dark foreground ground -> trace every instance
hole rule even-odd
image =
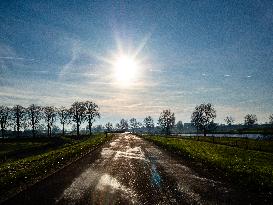
[[[252,193],[247,193],[241,190],[235,190],[230,184],[219,181],[217,176],[200,174],[196,172],[182,160],[165,152],[165,151],[140,138],[130,134],[120,134],[101,148],[96,150],[90,154],[40,182],[9,200],[5,204],[89,204],[249,204],[264,203],[261,201],[255,201],[255,197],[249,198]]]

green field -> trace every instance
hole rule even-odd
[[[252,150],[255,150],[260,151],[273,153],[273,140],[259,140],[247,138],[227,137],[199,137],[199,141],[206,142],[210,142],[212,143],[225,145],[234,147]],[[191,137],[193,136],[185,137],[177,136],[177,138],[180,138],[193,140],[197,141],[198,139],[198,137]]]
[[[267,127],[248,127],[241,129],[233,129],[232,131],[232,129],[228,131],[214,131],[211,133],[225,134],[223,133],[238,134],[265,134],[265,135],[267,134],[272,135],[273,133],[273,127],[268,125]]]
[[[234,182],[247,187],[255,189],[261,189],[265,190],[269,189],[273,189],[273,154],[259,151],[241,149],[241,148],[234,147],[206,142],[187,139],[182,139],[159,136],[146,136],[145,138],[150,141],[151,141],[160,146],[163,147],[172,152],[178,153],[185,158],[201,162],[205,165],[212,167],[217,168],[224,171],[225,175],[230,178]]]
[[[44,177],[67,164],[68,163],[73,160],[84,155],[97,146],[105,142],[111,138],[111,136],[106,137],[104,134],[96,134],[89,138],[83,140],[79,140],[76,142],[72,140],[72,143],[67,143],[60,147],[56,149],[52,150],[48,150],[42,153],[26,157],[18,160],[14,160],[10,161],[0,164],[0,194],[1,198],[4,198],[14,191],[18,190],[23,187],[27,184],[30,184]],[[21,147],[25,148],[29,146],[26,145]],[[34,142],[33,146],[37,146]]]
[[[33,138],[11,139],[7,139],[3,140],[0,144],[0,163],[15,160],[29,156],[41,153],[52,150],[78,142],[78,140],[66,137],[56,137],[52,138]]]

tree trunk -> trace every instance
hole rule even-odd
[[[47,136],[50,137],[50,127],[48,123],[48,127]]]
[[[167,125],[166,131],[167,135],[170,135],[170,129]]]
[[[63,137],[65,135],[64,124],[63,122],[62,126],[63,124],[63,130],[62,128]]]
[[[93,134],[92,133],[92,129],[91,131],[92,128],[92,125],[90,115],[89,118],[89,135]]]
[[[33,138],[35,138],[35,129],[34,124],[32,128]]]
[[[32,114],[32,126],[33,138],[35,138],[35,129],[34,116],[33,115],[35,114]]]
[[[79,123],[77,121],[77,137],[79,137]]]
[[[17,138],[21,137],[20,136],[20,122],[18,116],[16,120],[17,128]]]
[[[1,132],[2,138],[3,140],[5,136],[4,135],[4,130],[2,125],[1,127]]]
[[[206,130],[204,128],[204,137],[206,137]]]

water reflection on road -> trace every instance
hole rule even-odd
[[[151,165],[151,181],[153,186],[160,188],[161,184],[161,177],[157,169],[155,158],[156,157],[151,157],[149,158]]]
[[[59,204],[178,204],[204,204],[210,204],[206,202],[224,201],[216,196],[220,194],[229,192],[221,183],[208,179],[200,177],[189,168],[181,164],[176,160],[168,156],[160,150],[151,144],[136,136],[129,134],[121,134],[101,149],[100,157],[75,179],[63,192],[56,201]],[[203,200],[202,195],[209,190],[211,195],[207,195]],[[220,196],[225,198],[225,195]]]

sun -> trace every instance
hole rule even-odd
[[[114,75],[115,79],[119,85],[125,86],[129,86],[131,84],[137,79],[139,68],[139,66],[136,60],[129,56],[124,55],[117,57],[114,63]]]

